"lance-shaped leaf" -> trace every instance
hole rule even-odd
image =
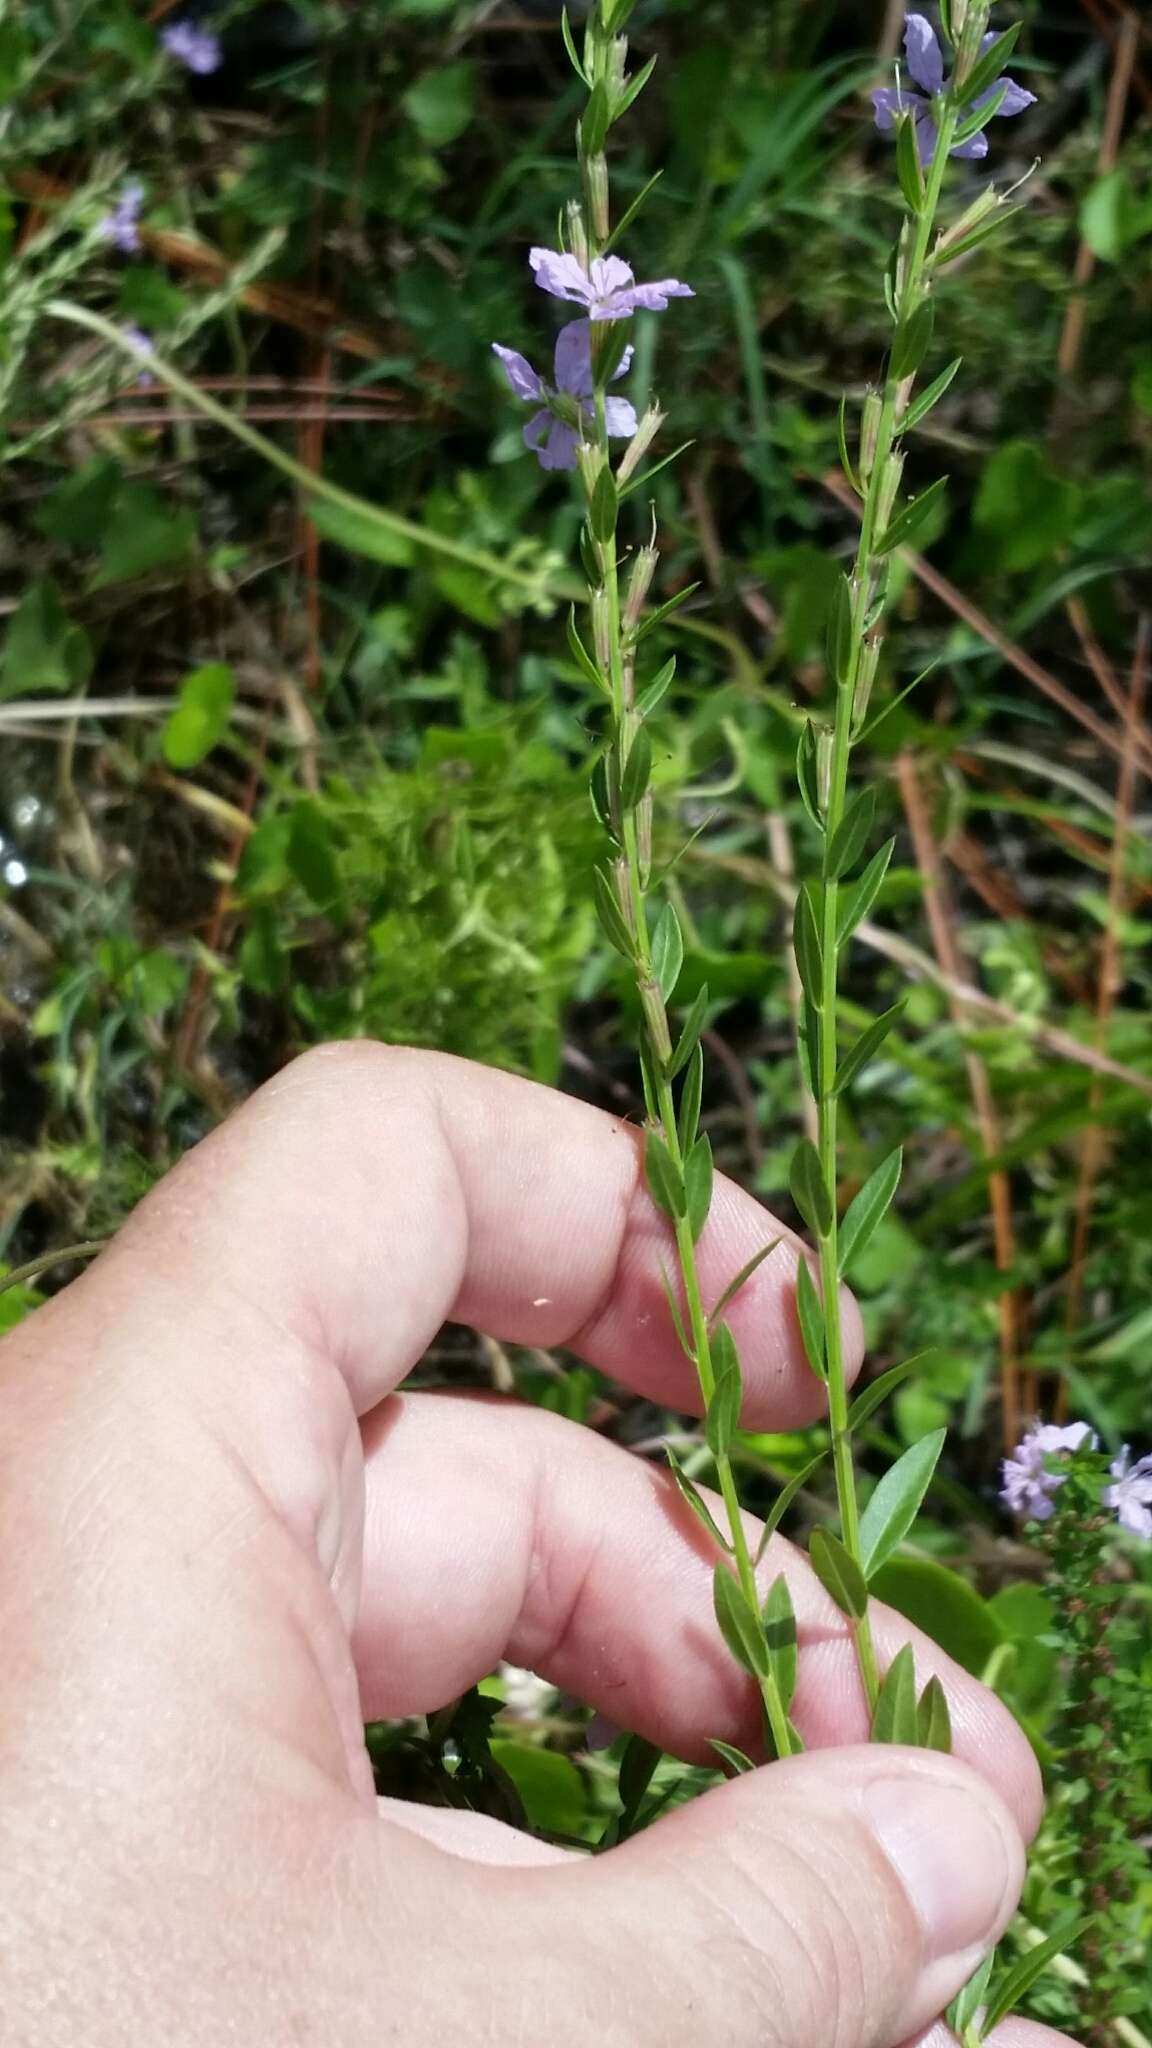
[[[874,854],[852,890],[846,892],[837,918],[837,942],[841,947],[871,909],[884,880],[896,843],[892,837]]]
[[[709,1000],[707,984],[703,984],[692,1001],[680,1031],[669,1067],[669,1079],[675,1078],[693,1056],[699,1043]]]
[[[599,154],[603,147],[611,118],[611,105],[605,84],[601,79],[593,88],[580,123],[580,137],[583,154],[589,157]]]
[[[931,299],[925,299],[899,328],[891,352],[891,373],[898,381],[911,376],[918,370],[928,352],[931,343],[934,325],[934,307]]]
[[[663,1753],[659,1747],[634,1734],[628,1739],[620,1765],[618,1779],[618,1794],[626,1820],[634,1819],[648,1790]]]
[[[638,641],[645,637],[675,611],[682,607],[700,586],[698,581],[684,587],[672,597],[646,615],[637,637]],[[655,471],[649,471],[642,481],[648,482]]]
[[[799,1493],[808,1482],[829,1453],[830,1445],[815,1454],[804,1466],[784,1487],[774,1503],[765,1521],[755,1560],[757,1566],[762,1559],[772,1538],[792,1503]]]
[[[801,1257],[797,1265],[796,1286],[797,1314],[807,1360],[815,1376],[822,1382],[827,1383],[828,1373],[823,1306],[807,1258]]]
[[[587,88],[589,82],[584,67],[577,53],[566,7],[561,11],[561,25],[563,41],[571,63],[577,75]]]
[[[913,1652],[910,1644],[904,1644],[889,1667],[881,1684],[872,1717],[871,1740],[875,1742],[917,1746],[918,1736],[916,1681]]]
[[[729,1767],[734,1777],[754,1771],[758,1767],[742,1750],[719,1739],[709,1738],[709,1744]]]
[[[981,2027],[981,2037],[986,2040],[1001,2022],[1013,2012],[1032,1985],[1047,1969],[1053,1960],[1074,1943],[1091,1921],[1071,1916],[1059,1924],[1048,1938],[1019,1960],[997,1984],[988,2001]]]
[[[727,1325],[721,1324],[712,1335],[712,1356],[715,1378],[712,1396],[708,1404],[705,1420],[705,1436],[708,1447],[717,1460],[726,1458],[738,1429],[743,1396],[742,1374],[737,1348]]]
[[[761,1248],[750,1258],[725,1287],[709,1315],[709,1323],[714,1325],[720,1318],[729,1304],[748,1282],[760,1265],[782,1241],[778,1236]]]
[[[865,1577],[870,1580],[894,1552],[912,1527],[931,1481],[945,1441],[946,1430],[940,1429],[928,1434],[903,1454],[878,1483],[861,1518],[860,1531],[860,1557]]]
[[[896,548],[916,544],[933,523],[937,513],[944,501],[949,479],[946,475],[938,479],[897,513],[875,547],[878,555],[888,554]]]
[[[818,1009],[822,1004],[823,957],[815,905],[809,885],[804,885],[798,892],[795,903],[793,940],[797,966],[805,994],[814,1007]]]
[[[962,82],[964,103],[969,106],[978,99],[998,80],[1013,52],[1022,30],[1023,21],[1016,21],[980,55]]]
[[[596,479],[589,508],[589,524],[594,539],[601,543],[608,543],[614,535],[617,517],[617,495],[615,482],[611,471],[606,463]]]
[[[609,692],[609,686],[581,639],[575,620],[575,606],[569,608],[566,635],[569,648],[577,665],[588,682],[603,693]]]
[[[853,1619],[860,1619],[865,1614],[868,1602],[867,1587],[863,1573],[839,1538],[826,1529],[819,1528],[814,1531],[809,1544],[809,1560],[817,1577],[840,1610]]]
[[[861,486],[849,451],[847,432],[847,392],[841,398],[838,414],[838,447],[842,468],[847,481],[857,494],[861,495]]]
[[[848,579],[842,572],[838,577],[828,619],[826,641],[829,670],[837,684],[847,684],[851,679],[855,651],[855,637],[852,589]]]
[[[643,689],[636,700],[636,711],[641,718],[648,718],[662,701],[674,678],[676,670],[676,656],[668,659],[657,674]]]
[[[713,1597],[715,1614],[723,1637],[736,1661],[752,1676],[763,1680],[770,1675],[768,1649],[759,1613],[749,1606],[742,1588],[726,1564],[718,1562],[713,1577]]]
[[[947,2018],[951,2027],[962,2038],[985,2004],[988,1985],[996,1963],[996,1952],[994,1949],[984,1960],[980,1967],[948,2009]]]
[[[599,869],[595,869],[593,879],[596,914],[604,933],[615,949],[631,962],[635,960],[635,940],[626,923],[610,879]]]
[[[658,1208],[675,1222],[686,1214],[686,1195],[682,1177],[674,1162],[662,1137],[653,1129],[646,1132],[645,1153],[645,1174],[648,1190]]]
[[[785,1713],[790,1708],[795,1692],[798,1663],[798,1647],[796,1618],[788,1584],[783,1575],[778,1575],[773,1582],[764,1605],[763,1616],[764,1631],[773,1675]]]
[[[899,184],[907,205],[915,215],[919,215],[923,207],[926,194],[923,172],[920,162],[915,120],[909,112],[899,119],[896,146],[896,165]]]
[[[688,1155],[695,1141],[698,1129],[702,1095],[703,1073],[703,1050],[698,1044],[689,1059],[682,1088],[678,1116],[678,1130],[681,1154]]]
[[[932,1677],[925,1687],[917,1706],[917,1746],[947,1754],[952,1750],[952,1736],[950,1714],[946,1695],[938,1678]]]
[[[891,1204],[900,1180],[902,1165],[902,1149],[897,1147],[871,1174],[850,1205],[842,1222],[838,1242],[838,1253],[841,1272],[847,1270],[852,1260],[863,1252]]]
[[[867,1026],[838,1065],[831,1093],[838,1095],[851,1085],[879,1051],[893,1026],[903,1013],[906,1004],[901,1000]]]
[[[793,1155],[790,1171],[790,1192],[799,1212],[811,1231],[818,1236],[826,1236],[831,1229],[833,1218],[832,1199],[826,1184],[819,1156],[811,1140],[806,1138],[798,1143]]]
[[[713,1183],[713,1163],[711,1145],[707,1135],[703,1134],[697,1138],[686,1158],[684,1172],[688,1221],[694,1243],[699,1238],[711,1206]]]
[[[696,1363],[695,1351],[685,1328],[679,1304],[671,1280],[662,1262],[660,1269],[663,1290],[680,1347],[688,1359],[694,1364]]]
[[[908,1378],[912,1372],[934,1353],[930,1347],[889,1369],[861,1391],[851,1405],[848,1416],[848,1428],[850,1432],[856,1432],[894,1390]]]
[[[623,764],[620,775],[620,802],[625,813],[631,813],[640,803],[647,790],[651,775],[652,763],[652,745],[647,726],[641,725],[633,735],[626,760]]]
[[[901,432],[910,432],[923,421],[946,392],[955,378],[962,364],[963,358],[959,357],[952,361],[908,408],[901,422]]]
[[[726,1554],[731,1555],[731,1544],[722,1533],[701,1493],[682,1468],[676,1456],[669,1446],[665,1445],[665,1453],[681,1496],[714,1542]]]
[[[875,794],[871,787],[866,787],[852,801],[828,844],[825,857],[824,871],[826,880],[839,880],[856,865],[866,846],[872,830],[875,808]]]
[[[665,1001],[670,1001],[682,968],[684,953],[683,937],[676,913],[671,903],[666,901],[660,910],[652,936],[651,951],[653,971]]]
[[[799,792],[807,814],[818,830],[825,830],[819,802],[817,768],[817,746],[815,730],[811,720],[807,720],[802,728],[797,747],[796,766],[796,775]]]

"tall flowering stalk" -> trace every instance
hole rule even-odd
[[[932,525],[947,481],[941,478],[908,503],[901,500],[906,437],[925,417],[960,369],[955,360],[917,397],[915,379],[934,344],[933,286],[942,268],[996,226],[1005,202],[986,191],[947,232],[936,230],[949,159],[984,154],[984,128],[995,115],[1020,111],[1033,97],[1000,74],[1018,32],[987,34],[990,0],[953,0],[944,7],[944,44],[923,15],[906,21],[905,54],[916,92],[899,72],[895,86],[874,94],[877,126],[894,134],[904,219],[886,280],[886,301],[894,329],[883,383],[866,397],[854,463],[841,413],[841,454],[848,481],[860,499],[860,533],[853,566],[840,580],[830,622],[827,651],[836,696],[830,723],[809,722],[802,733],[796,765],[803,803],[822,843],[819,877],[800,888],[793,939],[804,996],[800,1050],[805,1078],[816,1105],[817,1140],[804,1139],[793,1156],[792,1194],[818,1245],[819,1288],[804,1265],[798,1275],[799,1318],[810,1365],[827,1387],[841,1536],[817,1533],[812,1563],[850,1620],[864,1690],[875,1715],[881,1706],[881,1684],[868,1616],[867,1583],[889,1553],[884,1512],[895,1506],[906,1530],[921,1501],[943,1442],[942,1432],[913,1447],[886,1476],[862,1520],[858,1505],[840,1309],[841,1277],[885,1215],[901,1179],[900,1151],[881,1162],[840,1221],[836,1199],[839,1096],[883,1042],[900,1006],[873,1021],[841,1059],[836,1041],[839,969],[853,933],[881,888],[895,842],[890,840],[864,862],[875,808],[871,787],[849,793],[851,752],[863,730],[878,663],[893,555]]]

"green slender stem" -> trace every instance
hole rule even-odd
[[[899,429],[902,382],[889,369],[882,396],[875,450],[867,480],[858,548],[852,578],[852,656],[846,676],[838,683],[825,819],[826,844],[830,844],[845,814],[856,699],[869,612],[875,599],[874,561],[886,476]],[[860,1525],[843,1351],[837,1212],[833,1199],[831,1226],[819,1236],[819,1260],[824,1319],[833,1461],[843,1540],[852,1557],[860,1564]],[[837,1184],[838,1140],[837,1095],[833,1092],[837,1066],[836,1020],[838,995],[840,889],[835,878],[824,882],[821,939],[820,1070],[817,1095],[818,1147],[825,1186],[833,1191]],[[941,113],[938,140],[903,275],[897,306],[897,327],[906,322],[924,295],[924,271],[957,116],[952,108]],[[861,1677],[870,1706],[875,1706],[880,1679],[868,1614],[851,1624]]]

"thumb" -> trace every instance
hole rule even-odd
[[[739,1778],[673,1813],[610,1855],[581,1870],[540,1870],[531,1875],[538,1902],[551,1889],[553,1909],[561,1911],[561,1887],[580,1880],[601,1893],[601,1912],[586,1895],[580,1924],[594,1942],[606,1921],[615,1958],[630,1958],[642,2026],[627,2039],[661,2044],[696,2037],[693,2013],[731,2048],[891,2048],[914,2037],[941,2013],[998,1938],[1015,1907],[1023,1875],[1023,1846],[1016,1826],[1000,1798],[975,1772],[940,1754],[874,1746],[804,1755]]]

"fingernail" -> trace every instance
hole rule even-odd
[[[1009,1814],[980,1786],[909,1776],[878,1780],[864,1791],[864,1809],[876,1837],[915,1910],[924,1931],[925,1965],[915,1996],[915,2012],[908,2015],[909,2030],[938,2014],[957,1992],[1001,1932],[1014,1906],[1023,1872],[1023,1847]]]

